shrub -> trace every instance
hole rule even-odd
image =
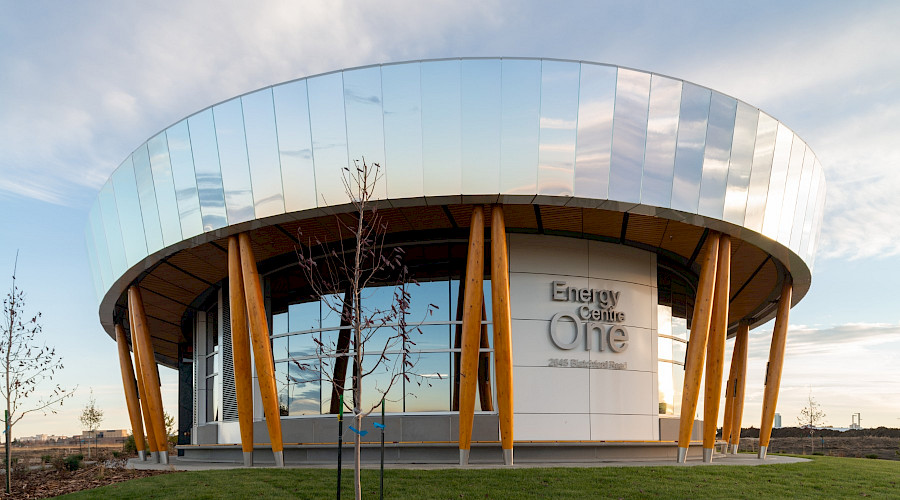
[[[48,454],[49,455],[42,455],[41,458],[41,462],[44,463],[51,463],[53,456]]]
[[[76,471],[81,467],[83,458],[83,454],[76,454],[65,457],[62,462],[64,468],[69,471]]]
[[[867,454],[866,453],[865,458],[870,459],[877,459],[880,457],[876,454]]]

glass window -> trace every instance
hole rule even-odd
[[[150,167],[153,179],[156,202],[160,221],[163,243],[166,246],[172,245],[181,241],[183,237],[179,213],[174,180],[165,133],[161,133],[149,140],[147,144]],[[193,171],[190,177],[193,181]]]
[[[685,212],[696,213],[698,208],[707,125],[711,95],[711,90],[688,83],[684,83],[682,90],[672,192],[671,208]]]
[[[124,244],[125,254],[128,267],[132,266],[148,255],[140,205],[131,156],[116,169],[111,176],[117,211],[121,228],[122,240]]]
[[[99,199],[104,232],[108,246],[112,275],[110,283],[124,273],[127,267],[126,255],[122,237],[122,233],[116,204],[116,200],[111,178],[102,187],[99,195]]]
[[[455,60],[421,62],[422,131],[423,155],[422,167],[424,178],[424,190],[426,196],[442,195],[458,195],[461,191],[461,120],[460,97],[460,60]]]
[[[819,181],[821,177],[821,167],[817,159],[815,160],[810,189],[807,200],[807,207],[803,223],[800,247],[798,254],[806,256],[807,250],[805,246],[809,241],[813,224],[816,214],[816,203],[819,195],[818,191],[819,187]]]
[[[785,245],[789,244],[791,232],[791,228],[794,220],[803,168],[805,163],[804,159],[808,149],[802,140],[795,136],[793,141],[790,161],[786,181],[781,214],[781,220],[778,233],[778,241]]]
[[[227,226],[226,208],[221,168],[220,169],[212,109],[207,109],[188,118],[188,128],[201,212],[203,227],[203,231],[207,232]],[[172,151],[172,143],[169,150]],[[173,165],[175,160],[173,154]]]
[[[310,127],[306,80],[301,80],[273,87],[273,95],[275,114],[277,125],[277,137],[284,195],[285,211],[290,212],[316,207],[316,187]]]
[[[778,122],[764,113],[760,112],[759,116],[750,177],[750,183],[748,188],[747,203],[744,226],[757,232],[761,232],[764,217],[773,157],[778,126]]]
[[[223,189],[224,189],[226,211],[229,224],[234,224],[254,219],[254,206],[247,153],[247,147],[240,99],[233,99],[213,107],[213,113]]]
[[[109,248],[107,242],[103,219],[101,213],[100,199],[98,198],[91,207],[89,214],[89,219],[91,239],[97,252],[100,277],[103,284],[103,293],[113,281],[111,268]]]
[[[617,67],[611,66],[581,63],[575,166],[575,183],[574,190],[575,196],[598,199],[607,199],[608,190],[610,159],[617,79]]]
[[[177,202],[183,237],[188,238],[195,236],[203,232],[202,214],[200,208],[199,193],[187,120],[184,120],[169,128],[165,133],[175,189]],[[151,139],[150,147],[153,158],[157,158],[156,154],[162,154],[161,146],[157,144],[158,149],[154,149],[154,140]]]
[[[452,392],[450,382],[450,353],[422,353],[412,355],[415,368],[415,374],[410,376],[406,384],[406,412],[419,412],[450,411],[450,396]]]
[[[641,204],[663,207],[670,207],[671,199],[680,104],[682,92],[682,82],[652,74],[650,89],[646,147],[644,157],[643,173],[641,188]]]
[[[803,230],[803,225],[806,211],[811,190],[811,182],[815,165],[815,157],[811,150],[807,147],[804,157],[803,168],[799,183],[799,189],[797,197],[796,207],[794,211],[794,217],[789,230],[790,234],[790,248],[799,254],[799,246]]]
[[[618,72],[609,179],[609,199],[635,203],[640,202],[642,172],[648,124],[648,113],[651,74],[620,68]]]
[[[765,205],[765,214],[761,233],[776,241],[778,235],[780,222],[781,211],[783,204],[793,141],[795,136],[788,128],[779,123],[778,128],[768,187],[768,196]]]
[[[157,200],[150,163],[147,144],[144,144],[135,151],[132,156],[134,167],[134,173],[137,185],[137,189],[148,253],[154,253],[163,247],[162,231],[157,206]]]
[[[573,195],[576,129],[578,109],[578,91],[580,75],[580,64],[558,61],[544,60],[542,63],[540,136],[538,174],[538,194],[568,196]]]
[[[244,125],[244,131],[246,138],[255,217],[262,218],[283,213],[285,212],[283,189],[276,129],[272,88],[267,88],[241,97]]]
[[[462,163],[462,194],[498,193],[500,180],[501,90],[501,62],[496,59],[469,59],[461,61],[461,121],[466,125],[461,131]]]
[[[759,117],[759,113],[757,109],[742,102],[738,102],[736,113],[734,133],[729,164],[724,210],[724,220],[739,225],[743,225],[746,208],[753,156]]]
[[[729,162],[734,134],[737,100],[713,91],[711,99],[701,182],[698,213],[719,219],[723,217]]]
[[[312,301],[310,302],[296,303],[289,306],[289,331],[295,332],[311,330],[320,328],[320,301]]]
[[[541,62],[536,60],[503,59],[501,63],[501,122],[500,155],[500,193],[534,194],[536,190],[540,124]]]
[[[343,86],[347,133],[347,144],[351,162],[365,160],[367,164],[378,163],[381,168],[379,175],[383,176],[386,168],[384,150],[384,115],[382,105],[382,87],[380,67],[375,66],[343,72]],[[375,184],[374,198],[381,199],[386,198],[386,188],[383,179]]]
[[[384,144],[386,163],[390,168],[385,174],[387,193],[393,198],[421,196],[423,192],[422,157],[422,122],[421,71],[419,63],[409,63],[382,66],[382,83],[384,122]]]
[[[348,157],[342,73],[333,73],[307,79],[312,142],[318,206],[340,204],[348,199],[342,183],[344,169],[350,166]]]

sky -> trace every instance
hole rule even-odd
[[[529,56],[604,62],[660,73],[707,86],[750,103],[790,126],[815,151],[824,169],[828,187],[824,222],[810,292],[791,312],[784,372],[778,406],[785,425],[792,425],[811,394],[823,408],[827,424],[845,428],[858,411],[864,427],[900,427],[900,308],[895,284],[900,281],[900,195],[900,70],[900,3],[859,1],[668,2],[412,1],[159,2],[0,0],[0,215],[0,290],[6,293],[18,249],[18,285],[27,293],[27,312],[42,312],[43,339],[62,356],[65,367],[54,381],[77,391],[56,414],[27,416],[16,428],[15,435],[80,433],[78,418],[92,390],[105,416],[101,428],[129,428],[115,345],[100,326],[83,237],[89,206],[112,171],[133,149],[167,126],[204,107],[260,87],[323,72],[362,65],[418,59],[472,56]],[[771,327],[771,322],[751,331],[744,426],[758,426]],[[173,370],[161,369],[166,411],[176,415],[177,382]]]

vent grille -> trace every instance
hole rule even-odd
[[[231,328],[229,294],[228,290],[223,290],[221,303],[222,307],[222,339],[221,343],[222,347],[223,365],[222,371],[223,411],[223,421],[233,421],[238,420],[238,414],[235,390]]]

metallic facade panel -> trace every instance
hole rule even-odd
[[[86,226],[86,244],[104,321],[124,287],[155,262],[149,256],[155,254],[173,259],[247,228],[246,223],[270,217],[292,233],[302,226],[305,234],[328,233],[314,221],[304,222],[321,208],[347,204],[342,175],[356,158],[384,167],[376,195],[405,210],[396,227],[450,227],[443,204],[461,227],[466,227],[470,203],[501,201],[530,221],[522,229],[549,229],[619,238],[621,225],[599,227],[627,211],[636,217],[658,217],[667,229],[659,245],[664,252],[684,233],[695,240],[705,227],[728,232],[773,257],[799,280],[802,295],[808,285],[825,203],[825,175],[812,150],[787,127],[748,104],[688,82],[647,72],[588,62],[517,58],[483,58],[418,61],[349,69],[275,85],[217,104],[178,122],[141,144],[101,189]],[[542,223],[531,205],[541,205]]]
[[[575,165],[575,196],[584,198],[607,199],[609,192],[610,156],[611,152],[618,68],[611,66],[583,63],[581,67]]]
[[[388,198],[407,198],[421,196],[424,190],[423,171],[421,72],[419,63],[408,64],[388,65],[381,67],[384,122],[384,145],[386,165],[391,167],[384,172]]]
[[[650,95],[646,145],[641,186],[641,203],[654,206],[669,207],[671,202],[672,186],[682,87],[681,81],[652,74],[650,89]]]
[[[544,60],[542,64],[538,174],[537,194],[556,196],[573,196],[576,128],[578,108],[579,65],[568,62]]]
[[[255,218],[263,218],[285,212],[282,178],[276,129],[273,96],[271,87],[241,97],[245,133]]]
[[[617,85],[613,126],[609,181],[609,200],[637,203],[641,201],[641,181],[648,126],[647,119],[648,115],[651,75],[634,70],[620,69],[617,75]]]

